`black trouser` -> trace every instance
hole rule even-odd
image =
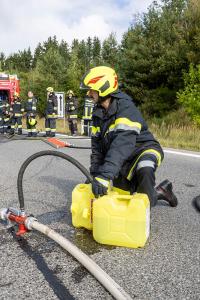
[[[3,116],[0,116],[0,133],[3,134],[4,132],[4,121]]]
[[[77,119],[68,119],[69,124],[69,128],[72,135],[77,133]]]
[[[34,125],[30,125],[28,119],[29,121],[29,118],[31,117],[27,116],[26,121],[27,128],[28,134],[29,136],[33,135],[31,136],[37,136],[37,133],[36,124]],[[35,117],[33,116],[31,116],[32,119],[35,119]]]
[[[56,118],[46,118],[45,121],[45,127],[46,135],[49,136],[55,136],[56,130]]]
[[[157,159],[153,154],[144,154],[136,162],[132,171],[132,176],[130,180],[129,180],[124,176],[121,174],[119,174],[118,178],[114,179],[113,181],[113,185],[123,190],[130,191],[131,194],[135,192],[147,194],[148,195],[151,207],[155,206],[157,202],[157,194],[155,188],[155,172],[158,164]]]
[[[4,117],[4,121],[3,126],[4,131],[6,134],[9,130],[10,122],[10,117]]]
[[[91,123],[92,121],[89,119],[84,119],[83,122],[83,127],[84,135],[89,136],[90,138],[91,134],[91,126],[92,128]]]
[[[22,134],[22,119],[21,115],[20,117],[14,117],[14,115],[11,119],[11,128],[10,133],[13,134],[14,134],[15,125],[17,124],[18,130],[18,134]]]

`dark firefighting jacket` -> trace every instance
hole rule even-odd
[[[4,99],[3,101],[0,97],[0,117],[3,117],[5,112],[5,106]]]
[[[58,115],[58,104],[57,97],[54,93],[50,93],[47,101],[46,113],[46,117],[49,118],[56,118],[58,117],[57,113]]]
[[[20,100],[18,99],[19,100],[15,100],[12,104],[10,108],[11,113],[12,111],[12,116],[15,117],[22,117],[23,111],[24,113],[24,108]]]
[[[118,177],[119,173],[120,173],[128,179],[131,180],[132,176],[132,170],[134,165],[135,159],[140,157],[143,153],[150,153],[156,156],[158,166],[163,158],[163,153],[161,147],[152,134],[148,129],[148,127],[141,114],[134,104],[132,99],[127,95],[119,91],[117,91],[111,95],[111,103],[107,111],[98,104],[94,107],[92,120],[93,124],[91,141],[92,145],[91,164],[90,172],[94,176],[101,175],[105,178],[112,180]]]
[[[9,121],[10,117],[10,105],[8,101],[9,100],[5,100],[3,101],[4,111],[4,120],[5,122]]]
[[[27,115],[27,116],[31,116],[35,117],[36,115],[36,110],[37,106],[36,108],[37,102],[37,100],[34,96],[33,98],[29,98],[26,103],[26,108],[25,108]]]
[[[70,97],[72,98],[67,97],[66,100],[66,112],[68,116],[69,119],[77,119],[78,117],[78,101],[76,97]]]
[[[92,114],[94,106],[93,100],[91,98],[87,97],[86,96],[84,103],[84,108],[83,115],[82,119],[89,120],[93,119],[92,118]]]

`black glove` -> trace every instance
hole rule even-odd
[[[110,183],[109,180],[99,176],[97,177],[95,177],[92,183],[92,188],[93,194],[94,194],[96,198],[100,196],[106,195],[108,190],[109,184]]]

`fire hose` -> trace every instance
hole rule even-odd
[[[74,165],[85,175],[89,182],[92,182],[93,179],[85,167],[76,160],[70,156],[64,153],[56,151],[47,150],[45,151],[41,151],[34,154],[25,160],[20,169],[18,175],[17,183],[20,211],[13,208],[3,209],[0,212],[0,219],[6,220],[13,225],[18,224],[18,230],[17,235],[22,235],[27,232],[34,229],[55,241],[57,243],[64,249],[67,251],[83,265],[110,293],[115,299],[120,300],[132,300],[131,296],[128,294],[104,271],[88,256],[84,253],[67,239],[62,236],[47,226],[38,222],[36,218],[32,216],[27,216],[25,213],[24,197],[23,188],[23,179],[24,173],[29,164],[34,160],[40,157],[45,156],[52,156],[59,157],[66,160]]]

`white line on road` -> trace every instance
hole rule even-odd
[[[200,154],[196,154],[187,152],[176,151],[172,150],[164,149],[164,152],[167,153],[178,155],[180,155],[190,157],[199,158],[200,160]]]

